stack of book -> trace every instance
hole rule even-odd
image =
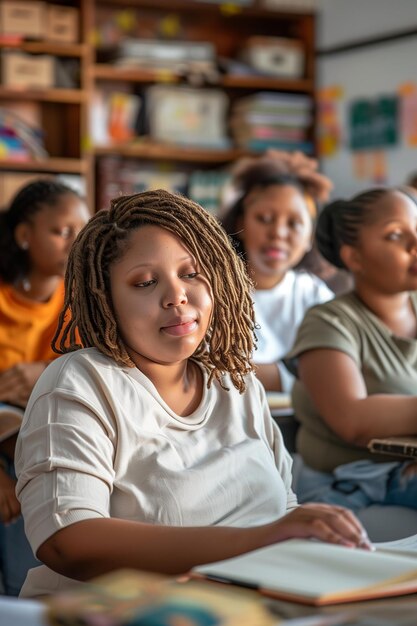
[[[224,170],[213,170],[203,171],[195,170],[190,175],[188,181],[188,191],[187,195],[193,200],[215,215],[219,214],[220,209],[222,202],[222,194],[226,184],[230,183],[231,177],[230,173]]]
[[[42,159],[49,157],[43,145],[42,133],[40,129],[32,127],[12,111],[1,107],[0,112],[0,159],[14,161],[26,161]]]
[[[285,150],[300,150],[308,154],[313,152],[313,144],[308,139],[308,132],[313,121],[312,110],[312,100],[309,96],[303,95],[268,92],[260,92],[254,95],[240,99],[234,104],[230,123],[234,139],[238,146],[253,151],[263,151],[269,148],[273,148]]]

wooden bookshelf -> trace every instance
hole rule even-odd
[[[93,171],[94,163],[88,151],[87,126],[89,100],[92,93],[92,84],[89,79],[92,60],[88,21],[91,23],[92,0],[75,0],[63,3],[52,0],[46,0],[46,7],[50,4],[64,4],[77,8],[79,17],[79,36],[75,42],[48,41],[46,31],[42,40],[24,40],[23,36],[13,36],[1,35],[0,40],[0,56],[18,52],[30,58],[52,57],[55,63],[60,62],[60,75],[56,64],[55,70],[56,76],[61,82],[53,84],[49,88],[14,87],[13,83],[6,85],[0,83],[0,104],[1,108],[32,128],[34,140],[38,135],[49,157],[37,158],[35,151],[31,160],[14,160],[12,153],[4,153],[0,163],[0,177],[8,177],[12,180],[26,182],[29,175],[53,175],[60,174],[71,175],[85,179],[89,204],[94,205],[94,184]],[[71,79],[74,86],[62,88],[55,84],[67,85]],[[71,73],[62,74],[64,70]]]
[[[305,69],[301,78],[287,79],[266,75],[237,73],[232,66],[224,65],[221,72],[201,84],[201,88],[223,90],[226,94],[231,105],[238,98],[264,91],[304,94],[315,99],[315,16],[311,13],[268,10],[262,6],[262,0],[254,0],[251,6],[241,6],[231,3],[193,2],[189,0],[94,0],[93,27],[100,25],[103,18],[110,24],[110,13],[127,9],[132,19],[136,14],[138,27],[144,23],[145,38],[152,39],[152,23],[162,24],[164,17],[180,24],[178,38],[191,42],[210,42],[214,45],[216,56],[223,59],[237,59],[242,46],[250,36],[289,37],[303,42],[305,57]],[[234,147],[224,150],[214,150],[182,145],[162,144],[145,135],[148,129],[144,128],[144,135],[129,143],[112,143],[92,147],[96,172],[102,172],[100,165],[108,158],[113,159],[105,175],[112,175],[121,168],[134,168],[128,162],[136,162],[139,170],[150,162],[154,164],[160,163],[161,171],[170,167],[183,171],[223,168],[250,152]],[[149,85],[189,85],[182,72],[176,72],[165,68],[159,69],[118,63],[110,55],[106,57],[106,45],[98,45],[90,70],[92,84],[105,93],[106,85],[115,91],[124,89],[143,98]],[[314,143],[315,139],[314,121],[309,130],[309,140]],[[141,34],[131,35],[140,39]]]
[[[147,28],[147,38],[152,38],[150,23],[155,19],[161,24],[165,20],[180,24],[176,35],[171,37],[197,42],[204,41],[213,43],[218,58],[236,59],[240,49],[248,37],[254,35],[295,38],[303,42],[305,54],[305,71],[300,79],[284,79],[272,76],[253,74],[221,73],[208,84],[200,84],[205,88],[221,89],[226,93],[231,103],[237,98],[263,91],[283,92],[308,95],[315,98],[315,52],[314,48],[315,18],[312,13],[268,10],[262,6],[262,0],[254,0],[251,6],[241,7],[233,3],[194,2],[190,0],[63,0],[46,0],[49,4],[59,3],[75,7],[79,10],[79,40],[73,43],[38,41],[0,40],[0,56],[14,50],[30,55],[49,55],[66,62],[79,64],[79,83],[76,88],[20,89],[0,85],[0,106],[13,110],[13,103],[18,103],[20,107],[30,103],[39,108],[38,117],[49,158],[24,162],[9,160],[0,161],[0,177],[8,172],[58,173],[80,175],[86,179],[89,202],[93,207],[101,162],[110,156],[129,161],[160,163],[163,168],[185,167],[190,173],[194,169],[223,168],[249,152],[238,148],[209,150],[204,148],[157,143],[144,135],[129,143],[116,143],[94,146],[88,131],[96,89],[111,88],[122,91],[126,88],[142,98],[149,85],[166,84],[188,84],[183,75],[165,69],[159,70],[137,67],[122,67],[102,60],[101,53],[106,47],[97,35],[101,16],[116,11],[129,15],[138,14]],[[314,139],[314,123],[311,128],[311,139]]]

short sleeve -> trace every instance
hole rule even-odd
[[[302,353],[316,349],[332,349],[343,352],[351,357],[360,368],[361,363],[360,348],[360,333],[356,324],[347,316],[340,313],[329,304],[314,307],[307,312],[302,323],[299,327],[295,342],[293,347],[283,360],[290,372],[297,376],[297,359]]]
[[[335,295],[333,291],[322,281],[320,281],[317,286],[317,297],[316,302],[317,304],[326,302],[333,299]]]
[[[110,497],[114,478],[113,461],[115,452],[112,433],[108,424],[88,400],[75,395],[72,389],[59,387],[37,397],[29,406],[18,440],[16,451],[16,469],[18,476],[16,492],[21,503],[26,533],[34,551],[49,537],[59,530],[75,522],[91,518],[110,516]]]
[[[277,366],[279,371],[281,386],[281,391],[284,393],[290,393],[294,382],[294,377],[292,373],[288,370],[285,363],[281,361],[278,361]]]

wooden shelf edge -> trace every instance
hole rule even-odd
[[[131,158],[137,158],[153,160],[173,160],[182,162],[215,163],[228,163],[242,157],[251,154],[247,151],[239,148],[221,149],[209,149],[157,143],[133,143],[129,144],[104,146],[97,146],[93,148],[93,153],[97,156],[117,156]]]
[[[38,54],[49,54],[57,56],[80,57],[84,56],[88,49],[86,44],[68,44],[56,42],[49,42],[45,41],[39,42],[10,42],[0,41],[0,49],[3,50],[7,49],[14,51],[19,51]]]
[[[34,89],[25,89],[0,86],[0,98],[12,100],[33,100],[66,103],[81,103],[87,99],[87,95],[85,91],[80,89],[62,89],[56,88]]]
[[[10,160],[4,160],[0,159],[0,171],[33,172],[67,173],[80,174],[85,174],[87,170],[87,163],[81,159],[76,159],[53,157],[52,158],[38,161],[36,160],[22,162]]]
[[[223,77],[220,84],[222,87],[249,88],[253,88],[258,90],[291,91],[313,93],[314,89],[314,82],[309,79],[291,79],[279,78],[268,76],[245,76],[229,75]]]
[[[309,79],[286,79],[269,76],[249,75],[227,75],[220,78],[219,82],[211,86],[217,87],[267,89],[277,91],[291,91],[311,93],[314,91],[314,82]],[[183,79],[173,72],[166,70],[149,70],[133,67],[125,68],[103,64],[95,64],[92,70],[94,79],[114,81],[144,83],[177,83]]]
[[[199,10],[202,12],[213,12],[222,14],[225,18],[229,17],[232,18],[241,15],[247,17],[264,17],[270,19],[282,19],[284,16],[286,19],[299,18],[300,14],[304,16],[315,16],[314,11],[307,11],[275,10],[262,7],[260,3],[256,1],[252,6],[242,6],[235,4],[226,2],[216,3],[202,1],[194,3],[190,8],[190,0],[101,0],[102,4],[116,5],[121,5],[125,8],[140,8],[160,10],[181,11]]]

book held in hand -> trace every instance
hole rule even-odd
[[[197,567],[193,571],[193,575],[223,582],[254,588],[263,594],[284,600],[318,606],[344,603],[417,593],[417,555],[387,550],[378,549],[374,551],[349,548],[317,541],[293,539],[256,550],[234,558],[211,564]]]
[[[417,458],[417,437],[409,436],[397,436],[399,437],[375,438],[370,440],[368,447],[371,452],[393,455],[409,458]]]

